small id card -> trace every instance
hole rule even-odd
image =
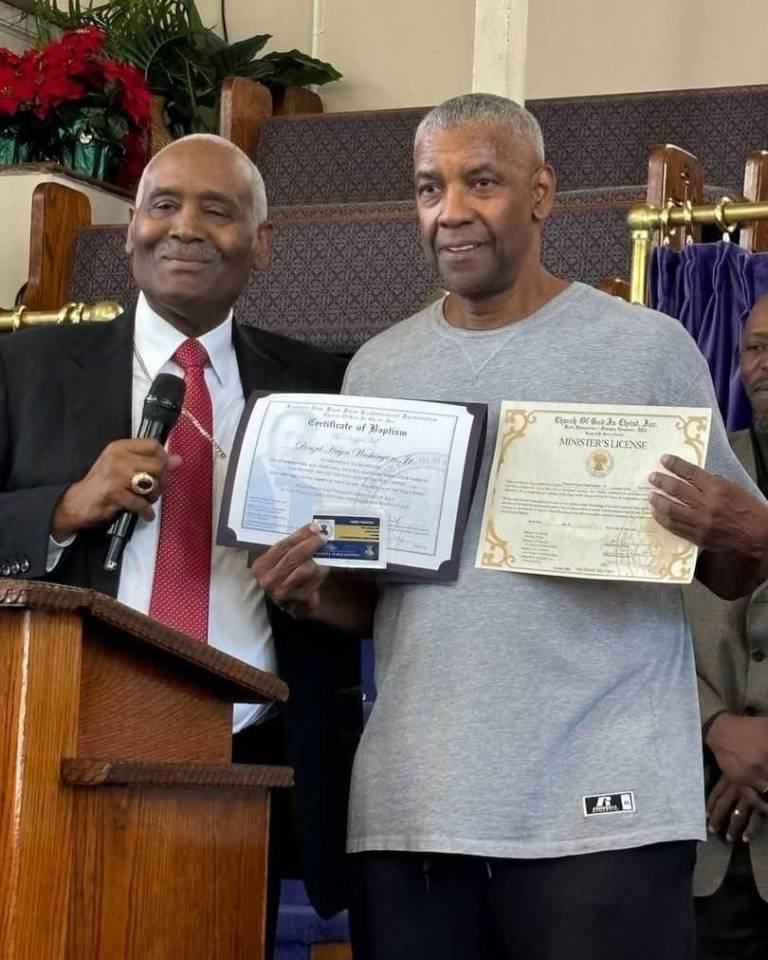
[[[315,561],[321,565],[351,568],[383,569],[387,567],[385,536],[385,527],[382,516],[369,511],[358,513],[318,508],[314,511],[313,521],[327,538],[327,543],[314,554]]]

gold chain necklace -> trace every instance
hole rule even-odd
[[[215,439],[203,426],[197,418],[184,406],[182,406],[181,415],[186,417],[203,437],[209,441],[216,455],[220,459],[227,459],[227,454],[221,446]],[[133,351],[136,358],[147,383],[151,385],[152,380],[147,367],[135,343],[133,345]]]

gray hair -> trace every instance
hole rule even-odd
[[[419,145],[424,138],[439,130],[454,129],[472,126],[486,126],[505,131],[514,139],[529,144],[539,165],[545,162],[545,155],[543,137],[538,121],[528,110],[513,101],[499,95],[480,93],[471,93],[452,98],[433,108],[421,121],[415,133],[415,146]]]
[[[263,179],[257,167],[244,151],[234,143],[217,135],[205,133],[194,133],[173,141],[164,147],[153,156],[144,169],[136,191],[135,204],[137,208],[142,204],[146,187],[147,178],[155,162],[167,152],[181,144],[203,142],[214,143],[229,151],[236,159],[241,167],[248,181],[252,198],[252,212],[257,227],[266,220],[268,211],[265,187]]]

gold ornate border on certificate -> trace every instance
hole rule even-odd
[[[676,424],[677,428],[683,432],[684,438],[684,444],[690,447],[695,453],[697,465],[701,467],[704,461],[704,443],[702,438],[702,434],[706,433],[708,425],[707,417],[695,416],[686,418],[678,417]]]
[[[632,579],[639,575],[646,581],[656,580],[666,582],[691,582],[691,563],[696,553],[695,546],[678,538],[672,538],[650,517],[645,526],[645,536],[635,527],[623,527],[617,534],[617,549],[618,553],[616,569],[622,579]]]
[[[662,577],[668,581],[678,582],[690,582],[691,577],[690,566],[690,562],[695,555],[696,549],[693,544],[687,543],[681,550],[674,551],[665,572]]]
[[[508,429],[504,432],[501,438],[501,449],[499,462],[499,466],[504,463],[509,446],[515,441],[523,437],[525,434],[529,425],[536,422],[536,415],[532,412],[520,409],[514,409],[505,411],[504,418],[504,424],[508,425]]]
[[[494,479],[494,498],[496,482],[501,466],[505,461],[509,447],[513,442],[522,438],[530,425],[536,422],[536,415],[530,411],[519,409],[513,409],[505,411],[503,423],[507,428],[501,436],[499,461]],[[516,558],[508,551],[509,544],[498,535],[493,525],[493,521],[489,519],[485,531],[485,541],[488,548],[482,555],[483,566],[512,568],[516,563]]]
[[[508,542],[499,537],[493,526],[493,522],[489,521],[486,528],[485,535],[485,539],[489,549],[484,552],[482,556],[483,566],[512,568],[516,563],[516,559],[508,550]]]

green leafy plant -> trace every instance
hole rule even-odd
[[[216,115],[222,83],[228,76],[245,76],[274,89],[290,85],[323,84],[341,78],[341,74],[330,64],[311,57],[297,50],[257,55],[271,38],[269,34],[258,35],[230,44],[204,25],[193,0],[107,0],[103,4],[93,0],[69,0],[67,9],[58,8],[55,0],[35,0],[35,15],[40,42],[50,39],[51,27],[69,28],[92,24],[100,27],[106,35],[106,51],[111,57],[134,65],[143,72],[149,90],[163,97],[172,132],[176,135],[198,131],[212,131],[217,128]]]

